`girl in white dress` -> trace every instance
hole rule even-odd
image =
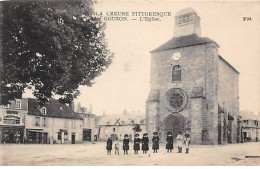
[[[119,156],[119,150],[120,146],[118,137],[117,136],[115,143],[114,141],[115,147],[115,154],[118,154]]]
[[[176,136],[178,151],[179,149],[178,153],[182,153],[182,144],[183,138],[181,134],[181,132],[178,132],[177,138]]]

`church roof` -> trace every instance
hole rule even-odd
[[[219,54],[219,58],[222,60],[230,67],[237,73],[240,74],[238,70],[236,69],[228,62],[221,56]]]
[[[151,52],[151,53],[154,52],[166,50],[178,48],[183,47],[198,45],[200,44],[211,43],[213,42],[214,43],[219,47],[219,45],[214,41],[209,38],[205,37],[199,37],[196,35],[187,35],[189,36],[174,37],[159,47],[152,51]]]

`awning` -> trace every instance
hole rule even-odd
[[[43,129],[27,129],[27,131],[32,132],[43,132]]]
[[[66,129],[60,129],[59,132],[68,132],[68,130]]]

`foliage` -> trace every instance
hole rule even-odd
[[[141,126],[139,124],[135,124],[134,128],[133,129],[135,133],[140,132],[142,131]]]
[[[104,32],[106,24],[102,22],[100,17],[92,17],[94,11],[93,4],[90,0],[76,1],[51,1],[3,2],[3,7],[2,40],[2,45],[3,49],[2,54],[3,69],[1,73],[1,104],[8,104],[9,101],[17,98],[21,98],[26,88],[32,88],[34,95],[43,103],[55,95],[59,95],[62,103],[69,103],[79,95],[78,87],[81,85],[91,86],[95,77],[99,76],[110,65],[113,54],[108,50]]]

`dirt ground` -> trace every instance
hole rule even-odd
[[[229,165],[255,166],[260,165],[260,158],[246,158],[246,156],[260,156],[260,142],[256,143],[254,142],[250,143],[234,144],[219,146],[220,145],[212,146],[204,146],[192,145],[189,154],[182,153],[182,154],[177,153],[176,147],[172,153],[167,153],[165,149],[165,145],[161,144],[157,154],[152,153],[151,149],[148,154],[144,154],[140,151],[138,155],[134,154],[130,143],[130,148],[129,155],[123,155],[123,151],[120,149],[120,155],[115,155],[113,150],[111,155],[107,155],[105,150],[106,144],[105,142],[97,142],[94,144],[90,142],[85,144],[65,145],[30,145],[4,144],[0,145],[0,165],[5,166],[47,166],[105,166],[103,165],[111,166],[116,165],[123,166],[148,166],[155,165],[163,166],[167,165],[176,166],[224,166]]]

